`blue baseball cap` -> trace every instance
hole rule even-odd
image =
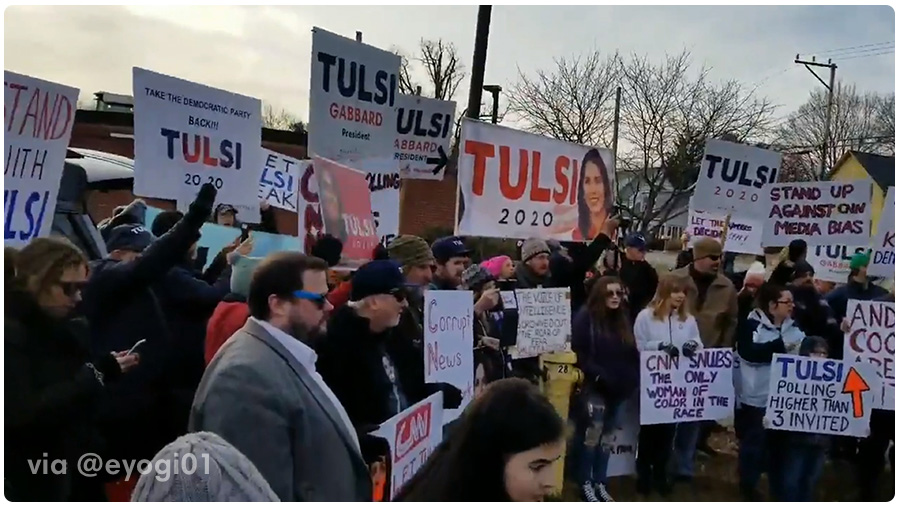
[[[469,257],[471,252],[466,246],[462,238],[455,236],[451,236],[438,239],[432,244],[432,253],[436,260],[441,263],[445,263],[455,257]]]
[[[392,294],[405,289],[406,281],[399,263],[392,260],[373,260],[360,267],[354,274],[351,281],[351,301],[359,301],[368,296],[386,294]]]
[[[140,253],[153,242],[154,238],[153,234],[141,225],[129,224],[116,226],[109,234],[106,243],[107,250],[110,252],[117,250],[126,250]]]
[[[628,235],[625,241],[625,246],[635,248],[642,252],[646,251],[646,241],[643,235],[639,233],[633,233]]]

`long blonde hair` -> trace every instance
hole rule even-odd
[[[681,292],[685,293],[685,301],[677,310],[680,321],[686,321],[689,316],[693,316],[693,310],[691,306],[692,296],[693,284],[689,277],[681,276],[672,273],[662,276],[659,280],[658,287],[655,295],[648,306],[652,311],[653,317],[658,320],[665,320],[668,316],[667,301],[673,293]]]

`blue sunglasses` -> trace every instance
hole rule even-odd
[[[326,295],[318,293],[311,292],[303,290],[298,290],[291,293],[296,298],[310,301],[317,305],[320,309],[324,307],[327,301]]]

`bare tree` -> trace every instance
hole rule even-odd
[[[423,39],[420,40],[417,56],[410,58],[402,50],[394,48],[393,52],[402,58],[398,85],[400,92],[407,94],[415,94],[417,88],[421,85],[427,96],[442,100],[452,100],[466,75],[465,65],[460,61],[457,48],[452,42],[447,42],[442,39],[434,40]],[[418,72],[413,66],[414,62],[420,68],[420,72],[424,74],[422,84],[413,77]]]
[[[831,126],[825,162],[826,170],[831,169],[848,149],[888,155],[894,155],[894,94],[882,95],[875,93],[860,94],[854,86],[838,82],[835,87]],[[792,154],[789,170],[783,175],[790,180],[809,180],[818,179],[822,156],[821,146],[824,138],[827,92],[823,89],[816,89],[810,93],[808,101],[788,116],[776,133],[777,144],[787,153]]]
[[[281,130],[288,130],[296,132],[306,132],[306,124],[296,116],[288,112],[284,109],[277,110],[270,104],[264,104],[262,112],[262,123],[264,127]]]
[[[538,70],[536,77],[529,77],[519,69],[519,80],[508,93],[509,110],[527,125],[528,130],[558,139],[585,145],[602,145],[609,140],[613,123],[613,109],[616,86],[617,54],[604,57],[596,50],[586,55],[555,59],[555,68],[548,70]]]
[[[661,64],[650,63],[646,57],[632,56],[629,61],[621,61],[620,72],[622,95],[620,137],[630,148],[621,159],[621,173],[618,177],[627,181],[623,191],[618,192],[620,208],[631,216],[638,230],[654,232],[668,221],[687,212],[687,202],[696,182],[706,139],[723,138],[738,142],[761,136],[771,128],[774,108],[768,100],[759,98],[735,81],[711,83],[705,68],[694,74],[690,72],[691,56],[688,51],[675,55],[667,55]]]

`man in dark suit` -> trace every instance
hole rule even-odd
[[[282,501],[370,501],[373,495],[368,470],[360,451],[359,439],[344,409],[316,370],[315,340],[325,334],[327,315],[332,308],[325,298],[327,293],[326,262],[294,252],[270,254],[256,269],[251,280],[248,301],[251,316],[243,328],[228,339],[207,368],[195,397],[189,427],[190,432],[207,431],[217,433],[243,453],[253,462]]]

